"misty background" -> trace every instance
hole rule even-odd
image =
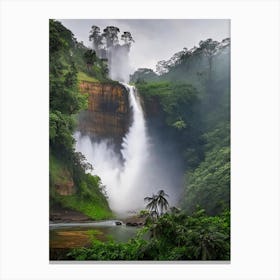
[[[133,115],[133,121],[127,134],[123,137],[121,153],[125,161],[121,161],[109,139],[104,139],[100,142],[95,142],[87,136],[76,134],[75,138],[77,142],[76,149],[84,154],[89,162],[95,167],[93,174],[100,176],[102,181],[105,185],[109,197],[110,205],[114,211],[121,213],[130,210],[140,209],[144,207],[144,197],[163,189],[169,194],[169,202],[173,205],[177,205],[183,193],[184,169],[183,159],[178,148],[178,143],[165,135],[161,130],[161,126],[152,126],[146,123],[140,103],[137,99],[137,94],[134,88],[126,84],[128,88],[130,104]],[[139,68],[151,68],[155,70],[158,62],[169,58],[182,49],[191,49],[201,43],[200,42],[209,38],[219,41],[229,37],[229,20],[61,20],[65,26],[71,29],[78,41],[91,48],[103,59],[108,61],[110,79],[125,83],[129,83],[129,75]],[[133,39],[130,43],[121,41],[120,33],[131,33]],[[101,32],[105,32],[104,41],[98,48],[98,44]],[[99,28],[93,40],[89,41],[89,34],[93,34],[91,29],[95,30]],[[181,70],[174,75],[178,78],[187,72]],[[205,57],[199,62],[205,65]],[[184,143],[190,140],[185,138]]]
[[[219,41],[230,36],[230,20],[226,19],[59,19],[63,25],[70,29],[74,34],[78,41],[83,41],[86,46],[91,47],[93,43],[89,41],[89,33],[92,25],[100,26],[101,31],[108,26],[118,26],[121,31],[130,31],[135,42],[132,46],[130,52],[130,73],[132,73],[138,68],[150,68],[154,70],[158,61],[168,59],[175,53],[185,48],[191,48],[196,45],[197,46],[200,40],[204,40],[208,38]]]

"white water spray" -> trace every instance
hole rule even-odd
[[[128,132],[123,139],[121,151],[123,162],[114,151],[110,144],[105,140],[98,143],[92,142],[88,136],[81,136],[78,131],[75,136],[77,141],[76,145],[76,149],[84,154],[89,162],[93,165],[94,169],[93,174],[100,176],[108,194],[111,208],[117,212],[123,213],[130,210],[143,208],[143,198],[146,193],[147,186],[145,176],[145,168],[147,168],[149,153],[149,148],[144,116],[139,99],[136,92],[135,87],[124,84],[129,93],[129,102],[132,109],[132,116],[133,120]]]

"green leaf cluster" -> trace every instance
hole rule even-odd
[[[197,166],[202,159],[203,147],[202,145],[203,141],[202,137],[203,131],[203,116],[201,110],[201,100],[197,90],[190,84],[162,81],[163,82],[141,83],[137,84],[137,88],[144,101],[145,109],[149,114],[155,104],[159,104],[159,111],[155,113],[161,118],[160,121],[163,125],[165,129],[159,128],[159,133],[162,133],[162,138],[166,139],[170,139],[170,142],[176,143],[178,151],[185,156],[184,158],[187,168],[192,168]],[[153,122],[153,118],[148,116],[148,122]]]
[[[49,59],[50,69],[49,79],[50,89],[50,124],[49,128],[50,132],[50,146],[51,150],[58,153],[69,154],[73,154],[73,146],[74,140],[72,136],[75,127],[74,116],[81,110],[86,108],[87,104],[87,96],[81,95],[78,91],[77,71],[74,59],[71,55],[71,49],[75,44],[75,40],[72,33],[59,22],[50,19],[50,55]]]
[[[230,157],[229,134],[229,123],[226,122],[220,125],[215,129],[205,134],[204,137],[206,142],[205,147],[206,148],[204,160],[200,163],[198,167],[191,172],[186,172],[186,181],[184,207],[188,212],[192,212],[196,207],[198,205],[202,207],[210,214],[215,214],[219,213],[225,209],[229,209],[230,205]]]
[[[229,212],[225,212],[218,216],[210,216],[206,215],[204,210],[199,209],[189,216],[183,213],[175,214],[165,214],[158,219],[156,223],[150,225],[140,234],[136,238],[132,239],[125,243],[120,243],[112,241],[107,242],[103,242],[93,239],[91,248],[81,248],[73,249],[68,255],[69,259],[82,260],[172,260],[230,260],[230,217]],[[154,232],[150,239],[143,238],[143,234],[147,231]]]

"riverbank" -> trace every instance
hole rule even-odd
[[[49,219],[50,223],[60,224],[61,223],[84,223],[97,222],[97,220],[95,220],[84,214],[75,210],[63,207],[62,206],[57,204],[58,205],[56,205],[50,209],[50,214]],[[119,225],[123,224],[127,226],[142,226],[146,223],[147,216],[141,216],[134,213],[127,216],[117,217],[115,222],[121,222],[121,223],[115,225]]]
[[[90,222],[94,221],[93,219],[86,215],[80,212],[67,208],[63,207],[59,205],[56,205],[50,209],[50,218],[49,216],[50,222],[59,223],[82,222]]]
[[[111,240],[122,243],[127,241],[132,238],[136,237],[137,230],[141,227],[135,226],[127,226],[122,222],[118,220],[108,220],[104,221],[78,222],[69,222],[65,223],[59,222],[50,222],[49,233],[50,260],[68,260],[67,253],[71,251],[71,249],[75,248],[90,247],[93,240],[98,240],[102,242],[106,242]],[[120,225],[116,223],[119,221]]]

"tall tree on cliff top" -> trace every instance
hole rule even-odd
[[[99,51],[103,45],[103,38],[100,32],[100,28],[98,26],[94,26],[94,24],[91,28],[90,34],[89,36],[89,40],[93,42],[93,51],[94,49],[97,55],[99,54]]]
[[[107,26],[103,31],[102,35],[106,40],[106,44],[107,48],[109,48],[118,44],[119,42],[118,38],[118,34],[120,31],[121,30],[117,27],[113,26]]]
[[[209,39],[202,41],[199,42],[199,44],[200,50],[203,55],[207,57],[209,66],[209,73],[208,80],[209,84],[210,84],[212,80],[213,62],[213,58],[217,52],[217,47],[219,44],[219,42],[213,40],[209,38]]]
[[[124,41],[124,45],[128,47],[130,49],[132,42],[135,42],[130,32],[126,31],[121,35],[121,41],[122,39]]]

